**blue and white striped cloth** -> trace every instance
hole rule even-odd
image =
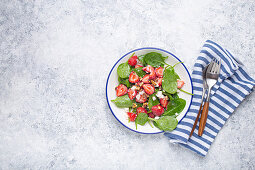
[[[182,121],[178,125],[176,129],[170,133],[164,133],[169,138],[171,142],[180,144],[203,156],[205,156],[207,153],[216,136],[223,126],[229,117],[243,100],[244,100],[246,96],[250,94],[255,84],[255,81],[247,73],[242,63],[232,56],[230,52],[219,45],[213,41],[207,40],[202,49],[196,61],[192,75],[194,94],[191,106],[188,112]],[[202,137],[198,137],[198,131],[199,121],[198,123],[192,137],[190,139],[189,136],[195,120],[197,116],[201,101],[203,84],[202,77],[202,72],[203,68],[211,62],[213,58],[221,59],[221,70],[219,79],[212,89],[211,93],[211,97],[207,121]]]

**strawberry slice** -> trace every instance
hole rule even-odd
[[[138,107],[136,111],[137,114],[142,113],[147,113],[147,110],[146,109],[142,107]]]
[[[135,65],[135,68],[144,67],[141,65]]]
[[[119,98],[119,96],[123,96],[123,95],[127,94],[128,90],[126,86],[122,84],[121,84],[115,88],[116,92],[116,94]]]
[[[134,122],[137,116],[137,114],[131,112],[127,112],[129,119],[129,120],[133,122],[133,120]]]
[[[139,80],[139,76],[135,73],[137,72],[132,71],[129,76],[129,81],[132,83],[137,83]]]
[[[147,74],[142,78],[142,82],[146,84],[150,83],[149,78],[149,74]]]
[[[147,95],[143,90],[137,94],[136,97],[136,102],[141,103],[145,103],[147,100]]]
[[[161,116],[164,112],[164,108],[162,106],[158,105],[154,106],[151,108],[153,114],[157,116]]]
[[[155,69],[156,75],[158,77],[163,77],[163,68],[161,67],[159,67]]]
[[[155,118],[155,115],[153,113],[149,113],[148,116],[151,118]]]
[[[128,91],[128,95],[131,101],[132,100],[136,97],[137,94],[137,91],[133,90],[130,88]]]
[[[142,70],[148,73],[150,73],[149,76],[150,79],[155,79],[156,77],[156,73],[153,67],[149,65],[145,67],[142,69]]]
[[[150,73],[149,77],[152,81],[153,80],[156,78],[156,72],[154,70]]]
[[[145,92],[150,95],[154,93],[155,89],[154,86],[153,86],[150,84],[145,84],[142,86]]]
[[[166,108],[168,104],[168,102],[166,98],[161,98],[160,101],[161,106],[164,108]]]
[[[184,83],[184,81],[182,80],[177,80],[177,88],[179,89],[183,87]]]
[[[158,87],[162,85],[162,82],[163,78],[157,78],[156,77],[155,82],[158,86]]]
[[[142,69],[144,71],[148,73],[150,73],[155,70],[154,69],[152,66],[148,65]]]
[[[132,66],[134,66],[138,63],[137,62],[138,57],[136,55],[132,56],[128,61],[128,64]]]

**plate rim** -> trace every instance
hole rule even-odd
[[[159,134],[165,132],[163,131],[150,133],[140,132],[130,128],[121,122],[116,116],[112,110],[112,109],[109,102],[107,93],[108,93],[107,89],[108,87],[108,83],[110,76],[112,72],[115,67],[119,62],[121,60],[125,57],[131,53],[135,52],[136,51],[147,49],[157,50],[165,52],[176,58],[179,62],[183,62],[181,60],[172,53],[163,49],[154,47],[144,47],[142,48],[138,48],[131,51],[127,53],[117,60],[117,61],[113,66],[110,71],[107,78],[106,85],[106,98],[108,106],[109,107],[112,114],[118,121],[120,123],[125,127],[130,130],[137,133],[144,134]],[[182,64],[189,76],[191,84],[192,94],[193,94],[193,82],[190,74],[188,70],[184,64],[183,63],[179,63]],[[191,101],[189,106],[186,112],[183,117],[178,123],[179,124],[183,119],[186,115],[190,108],[192,103],[193,95],[191,96]]]

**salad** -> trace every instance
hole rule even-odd
[[[130,123],[135,123],[137,130],[137,125],[143,126],[148,122],[153,129],[154,126],[164,131],[171,131],[175,129],[178,123],[177,117],[185,107],[186,101],[178,96],[179,91],[192,95],[194,95],[181,89],[185,83],[174,70],[174,68],[178,63],[172,66],[166,63],[165,60],[169,57],[164,57],[159,53],[155,52],[151,52],[144,55],[137,56],[134,52],[127,62],[120,64],[117,69],[118,79],[119,85],[115,88],[117,99],[111,100],[118,108],[125,108]]]

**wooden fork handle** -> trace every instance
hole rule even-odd
[[[209,101],[206,101],[204,104],[204,105],[200,121],[199,126],[198,135],[201,136],[202,136],[205,126],[208,114],[209,106]]]
[[[193,127],[189,136],[190,137],[191,137],[195,129],[199,118],[202,110],[202,107],[203,101],[202,101],[200,106],[198,114],[194,123]]]

